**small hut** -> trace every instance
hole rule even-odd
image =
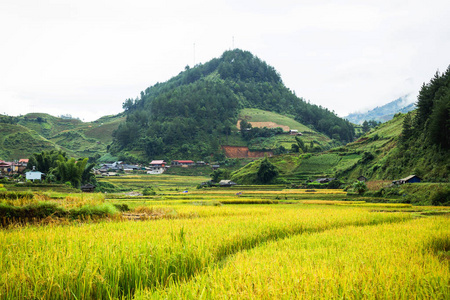
[[[417,183],[421,182],[421,178],[415,175],[411,175],[409,176],[398,180],[394,180],[393,183],[394,184],[399,185],[407,183]]]
[[[359,181],[363,182],[367,181],[367,178],[364,176],[360,176],[356,179]]]
[[[87,184],[86,184],[82,186],[81,187],[82,192],[94,192],[95,188],[95,186],[89,183]]]

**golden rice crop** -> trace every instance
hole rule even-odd
[[[179,282],[190,279],[207,267],[215,264],[227,257],[240,251],[253,248],[269,241],[290,237],[295,235],[316,232],[353,225],[357,226],[400,221],[411,218],[408,214],[390,213],[372,213],[363,208],[355,208],[320,206],[293,206],[264,206],[265,213],[243,209],[241,215],[225,216],[216,216],[188,219],[164,219],[156,221],[130,222],[108,222],[59,226],[35,227],[26,227],[0,231],[0,298],[6,299],[31,298],[36,299],[75,298],[79,299],[132,297],[138,289],[160,289],[172,282]],[[204,207],[205,211],[228,209],[223,207]]]
[[[135,299],[290,299],[450,299],[450,271],[449,267],[450,235],[450,223],[447,218],[419,219],[402,223],[360,227],[352,226],[334,229],[320,233],[312,232],[282,240],[273,241],[250,250],[237,253],[227,259],[224,265],[213,265],[191,280],[162,287],[152,293],[140,291]]]

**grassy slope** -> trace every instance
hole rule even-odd
[[[337,148],[317,154],[310,154],[302,155],[296,161],[291,158],[292,154],[278,157],[268,158],[280,169],[280,176],[291,182],[297,183],[309,179],[315,179],[321,177],[336,177],[342,180],[350,182],[363,175],[372,180],[390,180],[402,178],[415,173],[418,167],[417,162],[410,166],[397,166],[395,156],[401,151],[397,146],[398,139],[402,130],[402,125],[405,115],[398,115],[393,119],[380,125],[363,136],[358,140],[345,146]],[[236,172],[233,178],[236,180],[243,180],[250,184],[252,177],[251,173],[256,173],[260,163],[256,162]],[[288,159],[293,164],[287,167],[279,162]]]
[[[294,120],[293,118],[272,112],[257,109],[245,108],[240,111],[239,115],[239,119],[244,119],[250,122],[273,122],[280,125],[287,126],[291,129],[296,129],[303,133],[302,140],[306,143],[314,142],[315,144],[326,148],[330,147],[331,139],[325,135],[314,130]],[[295,137],[287,134],[283,135],[278,135],[270,138],[254,139],[250,142],[249,148],[274,149],[280,146],[290,149],[292,144],[296,144]]]
[[[17,160],[23,158],[27,158],[35,152],[46,150],[60,149],[60,147],[33,131],[21,125],[0,123],[0,159],[7,160]]]
[[[27,157],[33,153],[44,150],[61,149],[67,152],[72,156],[92,156],[96,154],[102,155],[106,153],[106,148],[112,141],[112,133],[125,118],[121,115],[113,116],[105,116],[93,122],[84,122],[74,119],[65,119],[59,118],[43,113],[30,113],[20,118],[19,125],[1,124],[0,125],[4,133],[1,137],[1,145],[0,153],[3,159],[14,159]]]

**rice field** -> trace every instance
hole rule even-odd
[[[43,193],[28,201],[53,201],[65,209],[72,210],[94,205],[127,206],[129,212],[148,216],[135,222],[118,216],[93,222],[89,220],[35,225],[28,224],[0,229],[0,299],[336,299],[448,299],[450,295],[450,234],[449,209],[444,207],[414,207],[409,204],[383,203],[370,203],[360,200],[348,200],[342,190],[297,190],[274,186],[258,190],[256,186],[242,191],[234,189],[189,189],[188,193],[183,193],[183,186],[194,187],[201,178],[189,179],[187,184],[180,175],[171,182],[169,177],[155,178],[153,186],[162,186],[157,195],[149,197],[112,196],[104,194],[83,195]],[[141,185],[142,177],[122,179],[121,184]]]

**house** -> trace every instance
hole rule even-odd
[[[363,182],[367,181],[367,178],[363,176],[360,176],[356,179],[359,181]]]
[[[219,182],[219,186],[222,187],[230,187],[234,185],[236,185],[238,184],[230,180],[222,180]]]
[[[82,192],[94,192],[95,188],[95,186],[91,184],[88,183],[88,184],[81,186],[81,188]]]
[[[13,167],[14,167],[12,162],[8,162],[0,160],[0,169],[1,173],[9,173],[13,172]]]
[[[36,180],[42,180],[42,176],[45,175],[45,174],[39,171],[36,171],[33,166],[33,170],[25,173],[26,177],[26,180],[32,180],[34,182]]]
[[[302,136],[302,133],[297,130],[293,129],[291,129],[290,131],[289,129],[289,134],[291,135]]]
[[[195,164],[195,162],[191,160],[172,160],[171,165],[174,166],[190,166]]]
[[[125,172],[126,170],[131,171],[129,170],[134,171],[139,170],[139,166],[135,165],[126,164],[122,164],[122,168]]]
[[[207,164],[203,161],[198,161],[197,160],[196,165],[201,166],[205,165]]]
[[[328,183],[336,179],[337,178],[318,178],[317,180],[316,178],[316,182],[321,183]]]
[[[150,167],[165,167],[166,163],[164,160],[154,160],[150,163]]]
[[[220,165],[214,164],[213,166],[212,164],[212,169],[215,170],[216,170],[220,168]]]
[[[415,175],[411,175],[409,176],[398,180],[394,180],[393,183],[394,184],[399,185],[407,183],[417,183],[421,182],[421,178]]]
[[[162,174],[166,169],[166,162],[163,160],[153,160],[150,164],[150,170],[147,171],[147,174]]]
[[[29,160],[30,159],[21,159],[18,161],[19,165],[26,166],[28,164]]]

